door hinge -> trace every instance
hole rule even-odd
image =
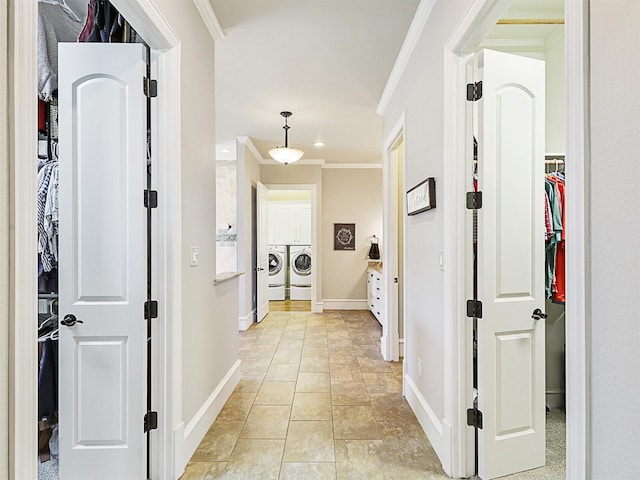
[[[158,413],[154,411],[150,411],[145,414],[144,419],[144,431],[145,433],[151,430],[154,430],[158,428]]]
[[[144,93],[146,97],[153,98],[157,97],[157,80],[149,79],[148,77],[144,77],[143,80],[143,87]]]
[[[483,429],[483,416],[481,411],[475,408],[467,409],[467,425],[475,427],[479,429]]]
[[[482,191],[476,192],[466,192],[466,208],[474,210],[481,209],[482,207]]]
[[[156,301],[147,301],[144,305],[145,319],[157,318],[158,314],[158,302]]]
[[[477,101],[482,98],[482,81],[467,84],[467,101]]]
[[[477,300],[467,300],[467,310],[466,315],[470,318],[482,318],[482,302]]]
[[[147,208],[157,208],[158,204],[158,192],[154,190],[145,190],[144,193],[144,207]]]

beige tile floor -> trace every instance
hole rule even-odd
[[[383,362],[380,353],[381,327],[368,311],[344,312],[329,312],[319,315],[306,312],[273,312],[261,323],[240,334],[240,355],[242,362],[242,379],[190,461],[182,480],[245,479],[446,479],[439,461],[402,394],[402,364]]]
[[[188,464],[182,480],[246,479],[305,480],[343,479],[436,480],[447,478],[435,453],[408,404],[402,395],[402,364],[383,362],[380,352],[380,325],[368,311],[334,311],[319,315],[306,312],[271,312],[263,322],[240,334],[241,380]],[[565,478],[554,476],[521,478]]]

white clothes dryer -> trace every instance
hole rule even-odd
[[[271,245],[268,250],[269,256],[269,285],[284,285],[286,281],[287,257],[286,253],[288,248],[284,245]]]
[[[285,300],[286,296],[285,288],[287,269],[287,247],[284,245],[271,245],[269,249],[269,300],[274,300],[278,301]]]
[[[290,245],[290,252],[289,262],[290,300],[311,300],[311,289],[312,255],[311,246],[299,245]]]

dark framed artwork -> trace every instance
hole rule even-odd
[[[408,191],[406,199],[407,203],[407,215],[415,215],[427,211],[436,207],[435,181],[435,177],[429,177]]]
[[[355,250],[355,224],[353,223],[346,224],[344,223],[334,223],[334,250]]]

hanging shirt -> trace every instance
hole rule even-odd
[[[49,239],[45,225],[45,214],[47,203],[47,195],[49,191],[49,184],[55,162],[49,162],[42,167],[38,173],[37,203],[37,217],[38,239],[38,251],[44,272],[49,272],[57,265],[57,261],[50,248]]]
[[[54,162],[51,168],[51,174],[46,195],[44,215],[44,229],[47,237],[48,249],[54,260],[54,266],[58,261],[58,197],[59,173],[58,162]]]
[[[555,285],[555,289],[552,293],[552,300],[557,303],[565,303],[566,299],[565,270],[565,245],[566,241],[565,204],[565,183],[560,177],[556,177],[556,184],[559,194],[559,203],[562,208],[562,215],[561,219],[562,227],[561,239],[557,246],[556,252],[555,271],[555,276],[556,280]]]
[[[556,247],[561,238],[561,231],[562,227],[560,211],[558,205],[557,191],[554,183],[547,176],[545,180],[545,191],[550,207],[550,217],[551,231],[546,245],[545,258],[546,256],[545,287],[546,298],[551,298],[555,285],[555,273]]]
[[[38,32],[37,37],[38,57],[38,96],[45,101],[50,101],[58,86],[58,42],[75,42],[82,27],[81,23],[68,6],[57,3],[50,3],[38,1]]]

